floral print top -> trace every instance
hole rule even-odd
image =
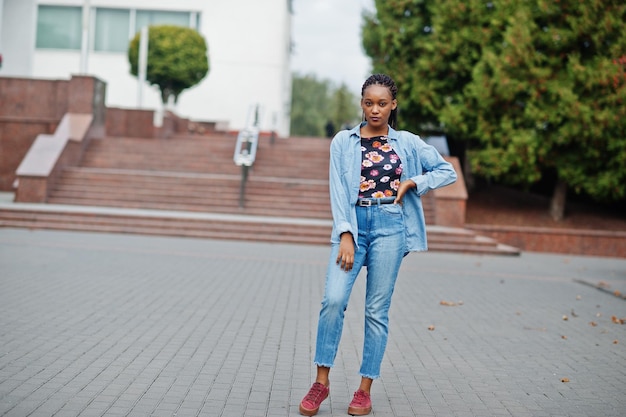
[[[377,198],[392,197],[396,195],[400,183],[400,179],[403,167],[399,157],[388,142],[386,135],[369,138],[361,138],[362,161],[361,170],[361,177],[359,198]]]

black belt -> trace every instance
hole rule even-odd
[[[358,199],[356,204],[357,206],[366,207],[377,205],[388,204],[393,204],[395,200],[395,197],[388,197],[386,198],[360,198]]]

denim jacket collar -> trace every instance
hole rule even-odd
[[[356,136],[359,140],[359,142],[361,138],[360,133],[360,129],[368,123],[364,121],[359,124],[350,130],[349,132],[351,136]],[[399,139],[399,133],[394,129],[390,126],[388,126],[388,132],[387,137],[395,140]]]

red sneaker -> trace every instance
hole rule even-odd
[[[355,416],[360,416],[367,415],[371,412],[372,406],[370,395],[366,392],[360,389],[354,393],[353,399],[349,406],[348,410],[348,414]]]
[[[316,415],[322,402],[328,397],[329,393],[329,388],[322,384],[317,382],[315,382],[312,386],[307,394],[303,399],[300,404],[299,409],[301,415],[308,416],[312,416]]]

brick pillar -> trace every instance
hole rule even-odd
[[[68,106],[68,113],[92,114],[94,116],[93,123],[93,136],[98,137],[104,136],[105,121],[106,115],[105,99],[106,95],[106,83],[97,78],[90,76],[73,75],[69,83]]]
[[[466,201],[468,196],[463,176],[463,172],[457,157],[446,157],[445,159],[452,164],[457,174],[457,181],[450,185],[433,191],[435,202],[435,224],[441,226],[463,228],[465,224]]]

